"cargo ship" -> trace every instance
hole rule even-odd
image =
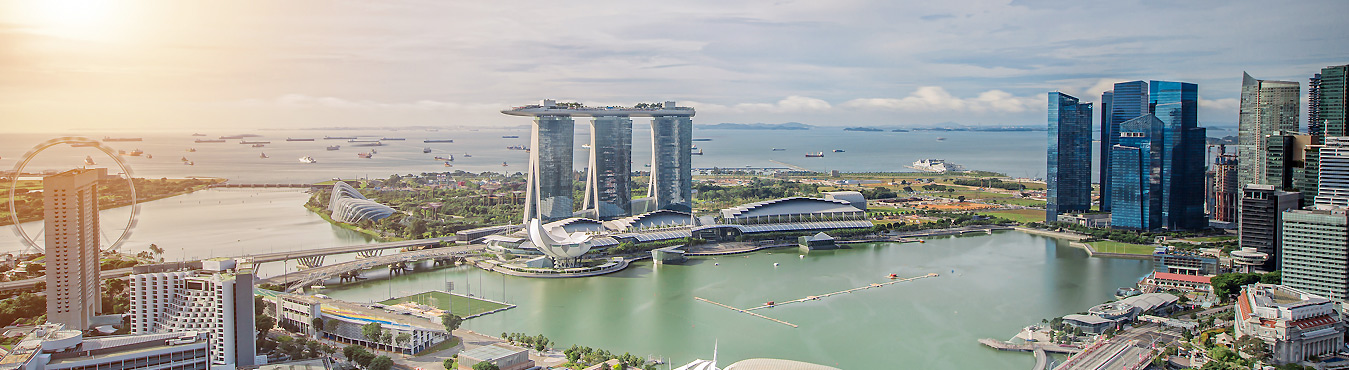
[[[105,136],[102,141],[107,142],[138,142],[144,140],[138,137],[130,138],[113,138]]]
[[[427,139],[422,142],[426,143],[451,143],[455,142],[451,139]]]
[[[312,138],[291,138],[287,137],[286,141],[291,142],[311,142],[316,140]]]
[[[220,139],[197,139],[193,141],[196,143],[222,143],[226,142],[226,140]]]
[[[823,157],[826,155],[822,152],[817,152],[815,153],[809,153],[805,154],[805,157],[810,158],[818,158]]]

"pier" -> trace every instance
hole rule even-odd
[[[800,171],[815,172],[815,171],[807,168],[787,163],[775,160],[770,160],[770,162],[776,163],[785,166],[794,170]]]
[[[849,293],[856,291],[873,288],[877,288],[893,284],[931,277],[937,277],[938,273],[930,273],[925,275],[901,279],[898,279],[883,283],[875,283],[860,287],[819,295],[808,296],[803,298],[769,305],[764,305],[744,310],[745,311],[750,311],[796,303],[823,299],[835,295]]]

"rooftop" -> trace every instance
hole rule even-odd
[[[466,350],[459,353],[460,356],[467,357],[484,361],[491,361],[512,355],[521,352],[525,351],[525,349],[510,346],[498,343]]]
[[[552,116],[613,117],[656,117],[667,116],[690,117],[695,115],[694,109],[690,107],[677,107],[673,101],[667,101],[662,104],[651,104],[645,103],[632,107],[611,106],[595,107],[589,107],[576,103],[557,103],[552,100],[544,100],[539,104],[514,107],[500,111],[504,114],[516,116]]]

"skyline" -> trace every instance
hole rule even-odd
[[[1036,125],[1044,118],[1043,91],[1061,91],[1093,102],[1115,82],[1135,80],[1185,81],[1200,85],[1200,124],[1235,124],[1242,72],[1267,80],[1305,81],[1323,66],[1342,64],[1349,51],[1349,26],[1333,21],[1349,4],[1331,1],[1282,4],[1213,2],[1174,4],[1143,2],[966,1],[949,4],[755,2],[743,4],[608,3],[582,7],[543,2],[515,5],[432,2],[394,5],[353,2],[253,2],[187,5],[153,1],[109,4],[86,0],[29,1],[0,1],[0,38],[8,47],[0,50],[0,114],[9,118],[2,131],[233,127],[428,126],[516,126],[496,111],[546,98],[602,105],[675,100],[699,110],[705,123],[800,122],[820,126],[965,124],[970,125]]]

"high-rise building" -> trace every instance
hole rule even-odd
[[[540,115],[535,117],[532,133],[530,159],[527,179],[525,220],[536,218],[548,221],[571,217],[573,213],[573,164],[574,120],[568,115]]]
[[[655,210],[666,209],[690,213],[692,206],[692,125],[689,115],[656,115],[652,121],[652,159],[650,183],[648,190],[648,197],[653,199]],[[672,108],[674,102],[667,102],[667,108]]]
[[[1119,126],[1118,143],[1110,150],[1111,162],[1111,227],[1118,228],[1147,230],[1161,228],[1161,181],[1160,177],[1161,159],[1162,121],[1149,114],[1126,121]]]
[[[1110,166],[1110,150],[1117,143],[1118,133],[1118,126],[1112,125],[1111,116],[1111,107],[1113,103],[1113,90],[1103,92],[1098,108],[1100,116],[1099,121],[1100,126],[1099,155],[1097,168],[1100,192],[1098,208],[1102,211],[1109,211],[1110,196],[1109,192]]]
[[[1206,228],[1208,223],[1203,208],[1204,190],[1202,186],[1205,168],[1206,129],[1197,126],[1197,85],[1191,83],[1164,81],[1149,81],[1149,109],[1162,122],[1161,209],[1163,227],[1174,230],[1188,230]]]
[[[1297,132],[1300,92],[1299,83],[1290,81],[1271,81],[1254,79],[1248,73],[1243,73],[1239,113],[1238,154],[1241,163],[1248,164],[1240,169],[1239,180],[1241,184],[1269,184],[1269,178],[1281,178],[1281,174],[1270,174],[1270,170],[1281,170],[1281,168],[1261,165],[1269,157],[1268,144],[1264,141],[1272,135]]]
[[[1283,211],[1299,209],[1301,193],[1280,191],[1272,185],[1249,184],[1244,187],[1242,193],[1238,225],[1239,229],[1239,247],[1244,248],[1253,248],[1269,257],[1261,268],[1266,271],[1278,271],[1281,254],[1281,230]]]
[[[632,120],[626,116],[600,116],[593,119],[590,126],[590,153],[583,210],[592,210],[594,217],[604,220],[631,215]]]
[[[1318,191],[1314,204],[1319,209],[1342,208],[1349,208],[1349,136],[1325,137],[1325,144],[1319,152]]]
[[[1316,73],[1309,79],[1307,100],[1308,98],[1307,115],[1307,133],[1313,136],[1314,140],[1313,144],[1322,144],[1325,130],[1323,121],[1320,117],[1321,83],[1321,73]]]
[[[1223,154],[1215,158],[1213,175],[1213,209],[1212,218],[1219,221],[1232,222],[1237,222],[1237,206],[1241,191],[1237,179],[1238,165],[1239,161],[1235,156]]]
[[[100,311],[100,239],[98,205],[99,194],[97,184],[107,169],[74,169],[43,178],[45,251],[47,258],[46,282],[47,320],[75,330],[84,330],[90,326],[90,319]]]
[[[1343,210],[1290,210],[1284,212],[1282,218],[1282,283],[1287,286],[1331,299],[1344,304],[1349,296],[1349,220]]]
[[[1050,92],[1048,96],[1048,131],[1047,204],[1046,221],[1056,221],[1060,212],[1089,211],[1091,207],[1091,135],[1092,103],[1080,103],[1077,98],[1058,92]]]
[[[1265,136],[1264,162],[1257,164],[1265,167],[1265,179],[1263,183],[1273,185],[1278,189],[1291,191],[1298,188],[1300,172],[1305,170],[1306,160],[1306,149],[1311,140],[1311,136],[1287,132]]]
[[[1321,71],[1318,93],[1319,100],[1317,117],[1324,127],[1324,137],[1339,136],[1349,136],[1349,124],[1346,120],[1346,112],[1349,108],[1349,65],[1324,67]]]
[[[236,268],[236,262],[230,258],[200,261],[203,266],[201,270],[133,274],[129,279],[131,291],[131,330],[133,334],[188,332],[205,333],[209,344],[209,357],[212,365],[249,366],[255,363],[256,334],[255,313],[253,293],[253,273],[251,268]]]
[[[1103,159],[1100,171],[1102,211],[1111,211],[1113,192],[1111,182],[1106,180],[1113,177],[1111,173],[1115,167],[1112,163],[1113,159],[1108,154],[1113,146],[1119,144],[1120,125],[1124,122],[1143,115],[1149,113],[1149,89],[1147,81],[1132,81],[1115,84],[1109,95],[1103,94],[1103,104],[1109,107],[1102,107],[1103,112],[1101,154]],[[1108,98],[1110,104],[1104,104]]]

